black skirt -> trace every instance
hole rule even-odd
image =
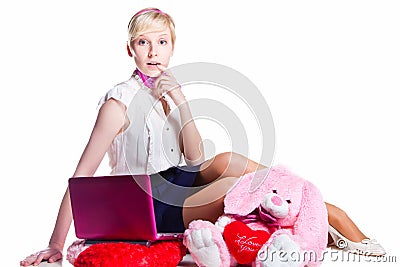
[[[201,164],[189,167],[185,166],[172,167],[168,169],[155,174],[151,175],[152,190],[154,210],[156,219],[157,229],[159,233],[183,233],[185,229],[183,221],[182,211],[184,202],[188,197],[202,189],[204,186],[196,187],[193,186],[195,182],[198,173],[199,173]]]

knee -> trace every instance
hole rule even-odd
[[[232,160],[233,154],[236,154],[233,152],[224,152],[215,156],[215,162],[217,167],[218,177],[222,177],[225,172],[228,168]]]
[[[219,177],[234,176],[238,177],[242,175],[256,170],[255,164],[246,157],[238,153],[232,152],[224,152],[216,155],[214,159],[217,167],[216,170]]]
[[[224,162],[225,164],[229,164],[229,163],[232,159],[233,155],[237,154],[233,152],[223,152],[221,153],[216,155],[216,159],[218,159],[220,161]]]

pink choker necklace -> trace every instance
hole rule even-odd
[[[142,81],[145,86],[151,89],[154,88],[154,83],[157,77],[152,77],[148,76],[143,73],[137,68],[136,68],[134,72],[134,75],[137,80],[139,80],[138,77]]]

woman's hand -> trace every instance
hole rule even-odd
[[[157,64],[157,66],[161,73],[159,77],[155,81],[153,90],[156,97],[159,98],[166,94],[170,96],[179,110],[180,119],[182,127],[180,137],[180,148],[185,158],[187,164],[192,166],[204,162],[204,151],[201,137],[198,131],[190,109],[189,104],[186,99],[181,90],[181,87],[172,74],[172,73],[163,66]]]
[[[45,249],[31,255],[25,258],[25,259],[20,262],[20,266],[26,266],[33,265],[35,266],[39,265],[42,260],[46,260],[50,263],[52,263],[62,259],[62,251],[61,249],[50,246]]]
[[[154,87],[152,91],[155,96],[156,96],[158,100],[160,98],[166,94],[168,94],[174,102],[176,106],[178,106],[186,101],[185,97],[182,92],[180,84],[178,83],[172,73],[163,66],[161,65],[157,65],[157,66],[161,73],[159,77],[155,80]]]

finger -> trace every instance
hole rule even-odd
[[[45,254],[41,253],[37,256],[35,263],[34,261],[33,265],[35,266],[39,265],[43,259]]]
[[[166,80],[167,78],[167,77],[160,75],[159,78],[158,76],[154,82],[154,88],[159,88],[159,84],[162,80]]]
[[[158,88],[162,96],[177,88],[177,84],[172,82],[168,80],[161,80],[159,83],[159,84]]]
[[[162,88],[163,90],[163,92],[168,93],[170,93],[180,89],[180,86],[178,84],[174,83],[165,83],[164,86],[166,87]]]
[[[20,263],[20,266],[26,266],[31,265],[29,264],[31,263],[27,262],[26,258],[24,261],[23,259]]]
[[[167,81],[161,85],[160,88],[165,94],[169,94],[173,92],[176,92],[181,90],[181,86],[178,84],[174,82],[170,81]]]
[[[20,263],[21,266],[27,266],[32,264],[36,259],[38,254],[33,254],[27,257],[23,260]]]
[[[166,93],[172,89],[177,87],[177,83],[168,78],[161,78],[157,80],[156,80],[154,84],[155,85],[154,87],[162,91],[162,93]]]
[[[161,73],[160,76],[173,76],[170,70],[171,69],[169,69],[165,66],[160,64],[158,65],[157,66]]]
[[[28,263],[28,258],[27,256],[24,260],[20,261],[20,266],[28,266],[26,265],[31,263],[29,261]]]
[[[164,91],[167,92],[175,89],[180,88],[180,86],[176,81],[172,80],[169,78],[159,78],[161,79],[157,79],[154,84],[155,86],[153,87],[161,89],[164,93]]]
[[[60,260],[62,258],[62,254],[61,252],[57,252],[57,253],[51,256],[48,260],[49,264],[50,263]]]
[[[173,81],[168,81],[164,84],[167,85],[169,89],[167,90],[170,91],[174,90],[179,89],[181,88],[180,84],[177,83]]]
[[[156,65],[158,69],[162,72],[164,72],[167,68],[164,66],[160,64],[158,64]]]

